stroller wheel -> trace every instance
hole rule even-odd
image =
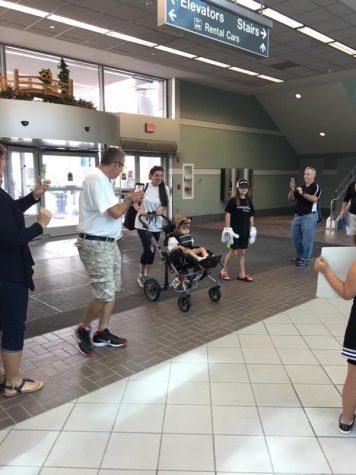
[[[214,302],[218,302],[221,298],[221,292],[220,287],[216,287],[218,286],[214,287],[211,287],[209,290],[209,295],[210,299]]]
[[[191,304],[189,298],[186,296],[180,296],[178,300],[178,305],[180,309],[182,312],[186,312],[190,310]]]
[[[144,286],[144,292],[147,298],[151,301],[155,301],[159,298],[161,289],[159,282],[155,279],[153,278],[149,278],[145,281]]]

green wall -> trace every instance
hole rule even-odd
[[[235,168],[272,169],[296,168],[298,165],[297,157],[288,142],[281,136],[266,135],[202,127],[181,125],[181,144],[180,148],[183,159],[187,162],[194,162],[195,167],[204,168]]]
[[[231,93],[182,81],[180,84],[180,103],[181,117],[204,121],[208,120],[213,122],[244,126],[249,127],[264,128],[272,130],[279,130],[254,96]]]
[[[174,199],[173,213],[182,213],[197,216],[213,216],[224,213],[225,203],[220,202],[220,168],[247,168],[261,171],[266,170],[266,175],[259,175],[254,178],[253,196],[256,207],[262,209],[288,208],[290,204],[287,199],[289,170],[299,169],[299,161],[294,151],[283,135],[271,135],[263,131],[279,132],[276,126],[255,97],[232,93],[185,82],[180,82],[180,120],[189,119],[197,122],[188,125],[181,122],[179,150],[180,162],[172,167],[179,170],[181,163],[194,163],[196,169],[194,182],[195,186],[195,200],[183,200],[181,191],[177,191],[177,184],[181,184],[181,175],[176,173],[173,177]],[[263,130],[251,132],[230,129],[232,127],[246,127]],[[271,169],[288,171],[283,175],[270,173]],[[205,174],[204,169],[210,172]]]

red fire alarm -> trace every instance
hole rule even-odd
[[[155,124],[153,123],[145,123],[145,132],[148,133],[154,133],[155,131]]]

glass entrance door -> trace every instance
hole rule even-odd
[[[14,200],[27,195],[34,189],[37,177],[36,174],[35,157],[35,153],[32,151],[9,149],[8,154],[7,167],[6,165],[4,188]],[[25,212],[25,219],[26,227],[37,220],[38,205],[34,205]]]
[[[51,180],[50,186],[44,197],[44,206],[52,212],[53,216],[47,231],[50,236],[66,235],[76,233],[79,220],[79,195],[85,175],[96,166],[97,158],[97,154],[76,154],[70,153],[48,152],[41,156],[40,163],[41,179],[47,178]]]
[[[165,170],[165,161],[163,156],[141,155],[137,153],[133,154],[127,153],[125,160],[125,166],[122,174],[118,177],[117,182],[115,187],[120,189],[123,192],[128,192],[133,190],[136,182],[147,183],[149,179],[149,172],[153,166],[162,166]]]

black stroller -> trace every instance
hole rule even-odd
[[[221,298],[220,281],[212,276],[211,269],[215,268],[220,263],[221,255],[215,255],[208,250],[209,256],[203,261],[198,261],[191,257],[186,255],[180,250],[174,250],[170,252],[167,248],[168,240],[173,234],[175,228],[175,224],[162,214],[162,217],[165,223],[162,227],[164,234],[163,248],[151,235],[152,241],[164,265],[164,283],[160,284],[155,278],[151,277],[147,278],[144,284],[144,292],[147,298],[151,301],[156,301],[159,297],[162,290],[172,289],[177,293],[182,295],[178,299],[178,305],[181,311],[186,312],[191,308],[190,295],[193,290],[198,287],[200,281],[207,277],[214,285],[208,289],[209,298],[214,302],[218,302]],[[140,216],[139,219],[144,228],[149,232],[148,225]],[[156,219],[155,213],[148,213],[147,220]],[[170,279],[170,274],[174,279]]]

